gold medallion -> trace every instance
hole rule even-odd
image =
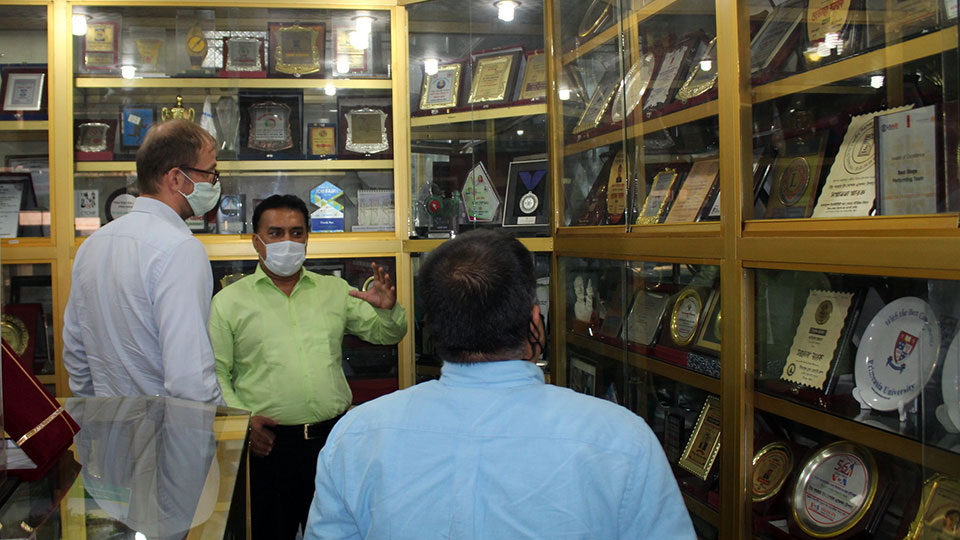
[[[2,330],[2,339],[7,342],[18,356],[23,355],[29,345],[29,333],[25,324],[20,318],[10,314],[3,314],[0,318],[0,330]]]

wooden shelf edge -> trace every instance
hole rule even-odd
[[[824,219],[747,220],[744,225],[743,237],[798,236],[895,236],[899,237],[915,235],[928,236],[957,236],[960,232],[960,213],[946,213],[936,215],[882,216]]]
[[[754,402],[756,409],[806,425],[845,440],[916,463],[922,466],[951,474],[960,469],[960,455],[931,446],[927,446],[906,437],[852,420],[831,415],[825,411],[821,411],[766,394],[756,390]]]
[[[222,172],[285,171],[355,170],[392,170],[394,166],[394,160],[372,160],[235,160],[218,162],[217,168]],[[132,172],[136,170],[136,163],[132,161],[87,161],[83,162],[75,162],[75,172]]]
[[[3,121],[0,121],[0,131],[47,131],[49,128],[49,122],[46,120],[25,120],[21,121],[13,120],[7,120]]]
[[[461,123],[539,115],[547,114],[546,104],[540,103],[532,104],[476,110],[426,116],[411,117],[410,122],[411,128],[439,125]]]
[[[166,88],[170,89],[187,88],[197,88],[264,89],[270,88],[299,89],[314,89],[321,90],[330,85],[339,89],[392,89],[392,79],[311,79],[307,78],[293,79],[259,78],[221,78],[217,77],[199,78],[151,78],[133,79],[94,77],[74,78],[76,88]]]
[[[615,37],[619,30],[619,25],[615,24],[584,43],[573,50],[563,53],[561,57],[562,64],[566,65],[577,59],[582,57]],[[631,13],[623,22],[623,27],[628,28],[646,19],[675,4],[679,0],[655,0],[649,4]],[[614,13],[614,18],[618,15]]]
[[[689,495],[681,492],[683,499],[688,510],[693,515],[695,515],[714,526],[719,528],[720,520],[720,516],[717,510]]]
[[[641,137],[645,134],[718,115],[719,108],[718,101],[714,100],[670,113],[634,124],[627,127],[626,139],[632,139]],[[614,144],[623,140],[622,130],[617,130],[612,132],[603,134],[564,146],[564,155],[571,155],[603,146]]]
[[[448,239],[404,239],[402,242],[402,253],[425,253],[434,250]],[[554,247],[554,239],[550,237],[519,237],[518,240],[530,251],[536,253],[549,253],[553,251]]]
[[[857,56],[753,88],[753,100],[754,104],[819,87],[874,71],[902,64],[957,48],[958,36],[955,26]]]

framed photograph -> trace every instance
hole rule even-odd
[[[40,111],[45,108],[45,86],[46,68],[27,68],[5,67],[2,73],[2,88],[1,92],[3,97],[2,112],[14,113],[26,111]]]
[[[269,56],[268,72],[271,77],[301,77],[322,78],[324,74],[326,28],[323,23],[269,23]]]
[[[436,73],[428,76],[424,71],[419,107],[420,111],[431,111],[441,109],[454,108],[458,106],[462,78],[463,64],[458,62],[454,62],[440,65]]]
[[[302,159],[302,93],[298,91],[248,92],[241,90],[237,97],[240,117],[238,134],[240,147],[238,156],[242,159]]]
[[[569,363],[568,387],[577,392],[592,396],[596,396],[596,365],[586,359],[574,356],[569,356]]]
[[[500,104],[512,102],[514,98],[516,83],[523,51],[522,47],[511,47],[474,53],[471,57],[472,73],[467,103],[485,105]]]
[[[339,152],[341,157],[352,159],[364,158],[377,159],[390,159],[393,154],[392,99],[388,96],[346,97],[338,99],[339,118]]]
[[[337,135],[336,124],[323,122],[321,123],[311,123],[307,125],[308,139],[308,157],[315,159],[329,159],[337,157]]]
[[[142,143],[146,133],[153,124],[155,112],[152,107],[132,106],[127,107],[123,107],[121,111],[121,145],[124,151],[131,153],[136,151]]]
[[[517,227],[530,226],[543,228],[549,226],[550,210],[549,179],[549,170],[547,160],[511,161],[509,168],[505,199],[505,209],[503,223],[503,227]]]

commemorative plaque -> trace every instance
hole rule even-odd
[[[648,90],[643,110],[649,114],[652,110],[667,104],[673,97],[680,82],[681,72],[686,66],[692,53],[691,49],[699,42],[699,38],[695,39],[688,38],[672,49],[665,53],[655,77]]]
[[[265,93],[241,90],[238,95],[238,107],[240,114],[238,137],[240,146],[238,154],[239,159],[298,159],[304,157],[302,110],[303,110],[302,93],[298,91],[276,91]]]
[[[918,214],[932,214],[942,211],[944,198],[942,180],[942,165],[940,155],[941,132],[938,128],[938,106],[932,105],[925,107],[875,117],[876,149],[876,159],[877,211],[881,215]]]
[[[506,227],[521,226],[549,226],[549,197],[548,164],[546,160],[511,161],[509,169],[505,200],[505,211],[502,225]]]
[[[389,138],[386,130],[387,114],[383,109],[368,107],[362,107],[349,110],[345,115],[346,123],[346,131],[345,150],[352,152],[364,154],[375,154],[390,150]]]
[[[119,33],[118,23],[113,21],[90,21],[87,26],[87,32],[83,40],[82,59],[82,67],[87,71],[116,71],[118,67]]]
[[[666,218],[663,223],[685,223],[698,221],[710,196],[715,192],[718,186],[719,161],[716,159],[700,160],[694,164],[680,188],[679,192]]]
[[[154,120],[154,109],[146,107],[124,107],[121,114],[122,118],[121,123],[121,143],[125,150],[131,151],[135,151],[142,143],[146,133],[153,124]]]
[[[770,500],[780,493],[793,468],[793,453],[789,446],[781,442],[774,442],[766,445],[756,452],[752,461],[753,471],[751,497],[754,504]]]
[[[165,42],[165,31],[149,28],[141,28],[132,28],[131,33],[133,38],[136,54],[136,63],[138,76],[150,75],[162,75],[164,71],[163,66],[163,50]]]
[[[424,72],[419,110],[431,110],[457,107],[460,90],[462,71],[462,65],[458,63],[451,63],[438,66],[437,74],[429,75]]]
[[[24,322],[18,317],[8,313],[4,313],[0,318],[0,329],[2,329],[2,337],[5,342],[10,345],[16,354],[22,358],[26,352],[30,339],[30,335]],[[27,363],[32,367],[32,357]]]
[[[918,297],[903,297],[884,306],[873,318],[863,334],[857,353],[854,373],[856,386],[852,394],[863,407],[882,411],[899,410],[904,419],[904,406],[918,396],[932,375],[938,361],[940,344],[940,330],[937,318],[931,306]]]
[[[720,300],[720,289],[715,289],[711,295],[705,311],[705,318],[701,325],[701,330],[698,335],[695,343],[693,347],[709,354],[719,354],[721,350],[721,338],[722,304]]]
[[[875,149],[875,140],[874,117],[911,109],[912,105],[883,110],[853,117],[841,144],[837,155],[825,181],[823,189],[811,217],[820,218],[867,216],[874,207],[876,198]]]
[[[233,77],[243,76],[248,77],[266,77],[266,67],[264,50],[265,46],[263,39],[256,37],[232,36],[223,38],[223,57],[222,76]]]
[[[679,466],[705,481],[710,477],[714,464],[719,453],[721,440],[721,413],[719,400],[716,396],[710,395],[704,404],[697,421],[678,462]]]
[[[791,511],[789,516],[791,529],[798,530],[808,537],[821,538],[837,537],[858,530],[870,529],[871,508],[877,499],[880,481],[878,468],[873,456],[866,450],[848,441],[837,441],[822,448],[806,461],[799,472],[790,497]]]
[[[75,151],[75,159],[82,161],[108,161],[113,159],[113,152],[117,121],[110,119],[104,120],[76,120]]]
[[[526,64],[521,82],[519,100],[537,100],[546,98],[547,83],[546,60],[546,54],[541,50],[527,54],[526,59]]]
[[[704,94],[715,87],[718,75],[716,46],[717,38],[715,37],[709,43],[704,53],[699,60],[695,62],[688,77],[677,93],[677,98],[684,102]]]
[[[776,158],[771,173],[772,180],[764,217],[769,219],[806,218],[811,215],[819,186],[822,169],[823,155],[826,139],[825,134],[818,134],[806,148],[807,152],[801,152]]]
[[[921,498],[917,514],[910,525],[909,531],[904,540],[925,540],[954,539],[960,537],[960,482],[956,478],[941,474],[935,474],[924,482]]]
[[[461,199],[463,203],[468,222],[490,222],[496,219],[500,204],[500,200],[496,190],[482,162],[478,162],[476,166],[469,172],[461,190]]]
[[[702,319],[704,308],[704,302],[698,290],[692,287],[687,287],[680,292],[676,298],[669,320],[668,334],[673,345],[679,347],[687,347],[693,342]]]
[[[622,151],[617,151],[614,157],[613,162],[609,170],[606,193],[607,203],[607,216],[606,223],[612,225],[617,225],[624,221],[625,215],[627,208],[627,188],[628,184],[625,168],[625,159]]]
[[[678,175],[677,171],[671,168],[666,168],[657,173],[653,180],[653,183],[638,217],[636,221],[637,224],[658,224],[666,208],[672,201],[673,185],[676,180]]]
[[[619,82],[614,75],[608,73],[597,86],[589,103],[582,114],[577,124],[571,132],[576,135],[599,126],[603,117],[607,111],[614,94],[616,92]]]
[[[767,18],[751,42],[750,53],[750,59],[751,73],[755,73],[777,69],[789,53],[792,45],[798,39],[800,24],[804,17],[802,2],[792,1],[777,6]]]
[[[325,25],[321,23],[313,24],[297,23],[293,24],[277,23],[269,23],[269,55],[268,63],[270,76],[315,77],[322,77],[325,48]]]
[[[854,295],[850,293],[822,290],[811,290],[808,297],[780,378],[786,381],[824,391],[828,375],[833,365],[840,340],[846,326],[846,320],[852,304]]]
[[[312,123],[308,125],[308,129],[309,153],[310,157],[318,159],[333,158],[337,156],[337,146],[336,127],[334,123]]]
[[[334,45],[333,57],[336,68],[333,72],[334,76],[345,77],[372,76],[372,70],[373,32],[359,33],[355,31],[353,27],[341,27],[334,29],[333,47]]]
[[[618,122],[629,116],[643,100],[656,68],[656,55],[651,52],[646,54],[635,63],[626,74],[624,81],[615,94],[611,111],[611,118],[612,122]]]
[[[271,101],[265,101],[249,106],[249,132],[247,142],[249,148],[266,152],[272,152],[287,149],[293,147],[293,139],[291,131],[291,108],[285,104]]]
[[[343,190],[327,180],[310,191],[310,202],[318,207],[311,215],[311,232],[321,233],[344,232],[345,221],[343,203],[339,200],[343,195]]]
[[[622,334],[624,340],[646,346],[652,346],[657,332],[660,326],[670,295],[648,291],[642,289],[637,291],[628,315]]]
[[[515,82],[518,69],[520,50],[506,52],[487,53],[474,56],[474,68],[467,103],[472,104],[488,104],[512,101]]]

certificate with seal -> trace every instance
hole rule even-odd
[[[293,144],[290,122],[291,118],[291,108],[286,104],[270,101],[253,104],[249,109],[249,123],[248,147],[252,149],[269,152],[291,148]]]
[[[813,211],[812,218],[825,218],[867,216],[874,207],[876,195],[875,175],[875,140],[874,117],[911,109],[912,105],[872,112],[852,118],[833,164],[827,176],[820,196]]]
[[[661,323],[670,295],[648,291],[640,289],[636,294],[631,307],[628,313],[626,322],[623,327],[621,337],[627,341],[647,346],[653,345],[654,340]]]
[[[837,441],[822,448],[804,463],[794,484],[790,498],[791,512],[789,516],[791,528],[797,528],[807,535],[819,538],[833,537],[866,526],[866,518],[877,497],[879,483],[879,471],[873,456],[865,449],[846,441]]]
[[[519,51],[496,54],[492,54],[475,58],[472,80],[467,102],[471,104],[479,104],[511,101],[513,96],[513,86],[510,82],[514,82],[518,65]]]
[[[960,537],[960,482],[956,478],[941,474],[935,474],[924,482],[921,498],[917,513],[912,522],[905,540],[948,539],[954,539]]]
[[[850,293],[822,290],[810,290],[784,366],[780,375],[780,379],[820,390],[824,389],[828,374],[831,370],[841,337],[844,333],[847,316],[853,302],[854,294]]]
[[[431,110],[457,107],[462,77],[462,65],[458,63],[451,63],[439,66],[437,72],[432,75],[424,74],[419,109],[424,110]]]
[[[678,293],[671,312],[668,325],[668,334],[673,345],[679,347],[687,347],[692,343],[700,326],[704,310],[704,300],[699,291],[693,287],[686,287]]]
[[[673,185],[678,175],[677,171],[671,168],[666,168],[657,173],[653,180],[653,184],[646,198],[640,213],[635,224],[658,224],[665,209],[672,201]]]
[[[519,100],[531,100],[544,99],[546,96],[547,85],[546,56],[542,50],[528,54],[526,58],[526,65],[521,82]]]
[[[720,449],[721,439],[721,412],[719,399],[711,394],[704,404],[697,421],[678,462],[679,466],[695,475],[702,480],[708,479]]]
[[[756,452],[752,461],[753,468],[751,498],[754,503],[766,501],[776,496],[782,489],[793,469],[793,453],[789,446],[781,442],[774,442],[766,445]]]
[[[714,192],[718,186],[719,161],[716,159],[700,160],[694,164],[680,188],[676,198],[666,218],[663,223],[686,223],[698,221],[709,198]]]
[[[940,141],[938,125],[938,106],[932,105],[924,107],[875,117],[877,192],[877,207],[879,215],[922,214],[935,214],[943,208],[942,166],[940,156]]]
[[[325,51],[325,25],[321,23],[311,24],[297,23],[293,24],[281,23],[269,23],[269,75],[300,77],[304,76],[319,77],[323,76],[323,66]]]
[[[469,172],[461,190],[461,197],[468,222],[491,222],[495,220],[500,204],[500,200],[494,185],[482,162],[478,162],[476,166]]]
[[[83,40],[82,57],[82,66],[85,70],[96,71],[113,71],[117,69],[119,41],[118,23],[113,21],[90,21],[87,26],[87,32]]]

